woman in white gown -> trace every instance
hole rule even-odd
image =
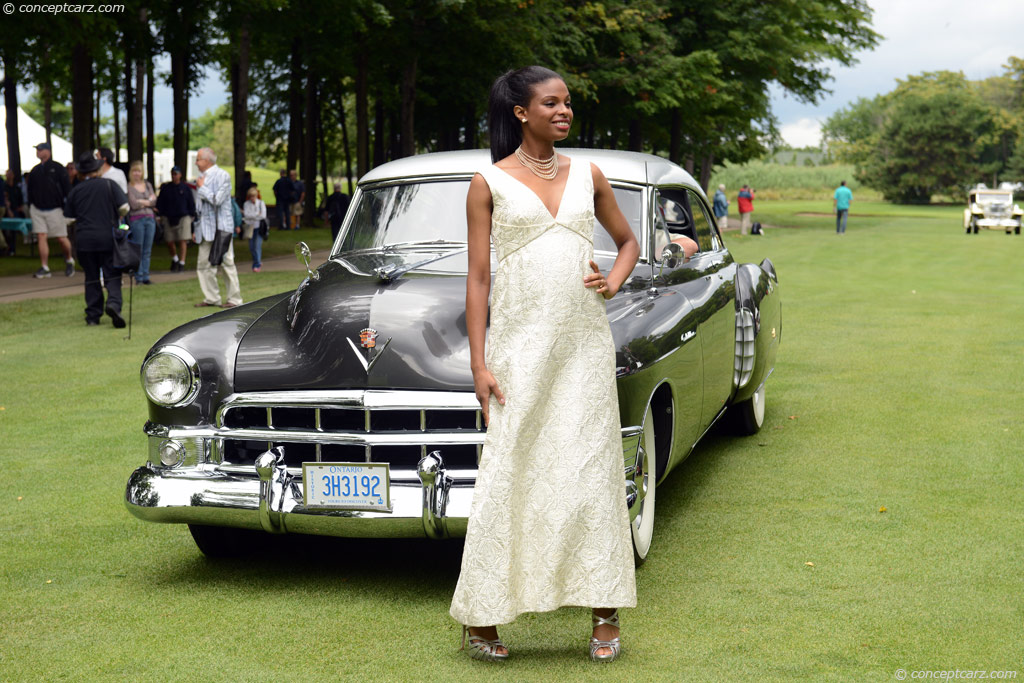
[[[606,179],[598,167],[557,154],[552,144],[567,137],[573,117],[568,89],[558,73],[535,65],[508,72],[493,84],[489,103],[492,166],[472,179],[467,200],[469,258],[466,314],[475,389],[488,428],[469,517],[462,569],[450,612],[468,631],[470,656],[494,661],[508,657],[508,650],[498,638],[496,625],[510,623],[522,612],[550,611],[564,605],[593,608],[592,659],[610,661],[620,653],[617,608],[636,606],[635,584],[615,379],[615,352],[604,301],[614,296],[634,268],[640,249]],[[604,276],[592,259],[595,214],[619,248],[612,270]],[[490,245],[493,240],[498,263],[491,288]],[[487,332],[489,293],[491,326]]]

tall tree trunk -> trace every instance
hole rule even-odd
[[[141,161],[143,156],[143,115],[145,84],[145,66],[141,57],[137,57],[134,62],[134,74],[135,80],[133,105],[130,114],[132,121],[132,127],[131,134],[128,140],[128,162]]]
[[[684,158],[684,169],[692,176],[694,173],[695,167],[695,163],[694,158],[692,152],[688,152]]]
[[[3,54],[4,72],[4,102],[6,118],[6,135],[8,155],[7,166],[14,174],[16,179],[20,180],[22,172],[20,162],[20,149],[18,125],[17,84],[15,65],[9,54]]]
[[[130,151],[131,141],[134,135],[134,122],[132,114],[134,107],[134,99],[135,95],[132,83],[132,73],[131,62],[126,59],[125,66],[124,81],[125,103],[125,142],[126,152]]]
[[[321,179],[323,190],[323,196],[326,200],[330,193],[328,189],[328,172],[327,163],[326,144],[323,125],[323,101],[318,97],[318,104],[316,112],[317,126],[317,136],[320,160],[320,165]]]
[[[368,74],[367,51],[364,42],[360,41],[359,52],[357,58],[357,68],[355,85],[357,137],[357,171],[360,176],[366,173],[370,169],[369,160],[368,90],[367,85]],[[348,146],[345,142],[348,181],[350,196],[352,192],[352,174],[351,163],[348,153]],[[343,135],[345,132],[345,119],[342,115]]]
[[[347,125],[347,118],[344,105],[344,93],[339,91],[338,102],[338,108],[342,131],[344,155],[345,155],[346,173],[349,197],[353,194],[353,178],[351,152],[349,145],[349,139]]]
[[[250,31],[250,14],[244,13],[239,31],[237,49],[232,64],[232,110],[233,132],[233,150],[236,185],[240,205],[245,201],[244,193],[246,189],[240,179],[244,178],[244,171],[246,164],[248,118],[247,103],[249,91],[250,49],[251,40]]]
[[[52,145],[52,100],[53,102],[52,85],[49,81],[43,84],[42,92],[44,111],[44,117],[45,139],[46,143]]]
[[[677,107],[672,109],[671,118],[670,131],[669,158],[672,163],[679,164],[680,154],[681,130],[681,109]]]
[[[115,85],[111,89],[111,98],[113,114],[114,136],[114,149],[115,161],[120,161],[121,134],[120,121],[119,99],[118,95],[119,89],[116,84],[116,74],[114,80]]]
[[[93,149],[93,80],[92,61],[86,41],[88,36],[80,28],[76,34],[78,41],[72,47],[71,71],[72,81],[72,135],[73,155],[76,160],[83,153]]]
[[[186,128],[188,120],[188,108],[185,78],[187,70],[186,59],[183,46],[174,46],[171,56],[173,128],[174,165],[183,171],[183,176],[187,177],[188,171],[188,138]]]
[[[413,156],[415,152],[414,110],[415,105],[418,56],[413,56],[412,60],[406,65],[403,71],[401,86],[401,108],[400,141],[397,157]]]
[[[302,109],[303,104],[302,89],[302,60],[300,39],[296,37],[293,41],[291,49],[289,99],[289,125],[287,159],[287,166],[289,170],[297,169],[302,149],[302,128],[303,124]]]
[[[101,136],[101,124],[100,101],[99,93],[96,93],[94,100],[94,109],[93,128],[95,143],[93,147],[98,148],[103,146]]]
[[[393,160],[400,157],[400,113],[393,109],[388,112],[388,141],[387,156],[388,160]]]
[[[701,160],[699,183],[702,189],[707,193],[715,159],[714,154],[709,152]]]
[[[155,133],[154,110],[153,93],[154,89],[153,78],[153,65],[152,60],[147,60],[147,66],[146,103],[145,107],[146,115],[146,124],[147,178],[155,185]]]
[[[378,166],[385,163],[385,111],[383,101],[379,93],[375,98],[375,124],[374,147],[374,158],[373,163],[374,167]]]
[[[642,147],[643,139],[641,122],[638,116],[629,120],[628,141],[628,151],[642,152]]]
[[[316,208],[316,118],[316,114],[319,104],[319,99],[317,91],[317,82],[313,74],[311,67],[307,71],[305,99],[305,116],[302,151],[301,174],[306,190],[306,194],[302,217],[302,225],[311,226]]]

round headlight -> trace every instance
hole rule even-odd
[[[142,384],[147,395],[153,402],[166,407],[179,407],[191,403],[197,395],[200,383],[197,362],[186,350],[175,347],[164,347],[148,358],[142,366]]]

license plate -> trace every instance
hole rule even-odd
[[[389,463],[319,463],[303,463],[304,502],[306,507],[311,508],[349,510],[366,510],[391,512]]]

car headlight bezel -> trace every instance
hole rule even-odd
[[[201,383],[198,361],[186,350],[177,346],[165,346],[159,348],[144,361],[140,373],[140,377],[143,388],[149,400],[158,405],[169,408],[183,407],[192,403],[198,394]],[[179,373],[178,377],[171,379],[177,381],[185,388],[170,394],[157,392],[156,383],[149,375],[148,371],[158,363],[170,362],[172,366],[177,364],[178,370],[170,370]]]

